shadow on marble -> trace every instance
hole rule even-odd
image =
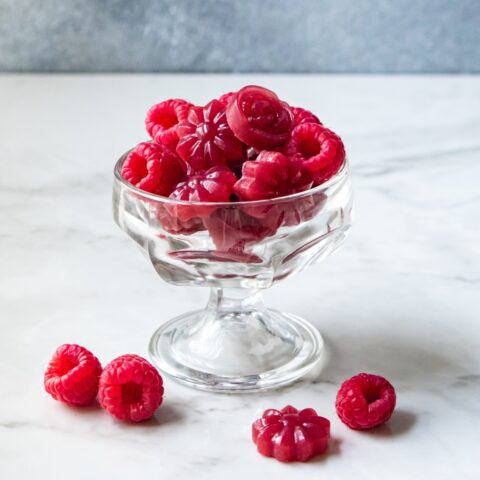
[[[310,464],[315,464],[324,463],[329,460],[333,456],[338,456],[341,452],[341,447],[342,441],[340,438],[332,436],[330,439],[328,449],[324,454],[320,455],[314,457],[307,462]]]
[[[388,422],[381,426],[364,432],[365,434],[381,438],[387,438],[400,436],[409,432],[414,426],[417,420],[417,416],[411,412],[401,409],[396,409]]]

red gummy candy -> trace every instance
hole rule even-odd
[[[248,145],[258,150],[272,150],[288,141],[293,124],[293,115],[286,103],[280,101],[274,92],[258,86],[246,86],[237,92],[234,98],[227,104],[227,118],[229,126],[237,137]]]
[[[236,92],[228,92],[219,97],[218,100],[219,101],[225,106],[227,106],[229,102],[236,94]]]
[[[280,410],[270,409],[265,411],[262,417],[254,422],[252,426],[252,437],[259,453],[268,457],[273,457],[282,462],[300,461],[305,462],[314,456],[327,451],[330,435],[330,424],[329,420],[318,415],[314,409],[309,408],[299,411],[290,405]]]
[[[275,198],[285,196],[309,189],[312,185],[313,181],[311,176],[308,171],[304,168],[300,162],[289,159],[279,152],[262,151],[254,161],[247,161],[243,164],[242,171],[242,176],[235,184],[234,190],[239,199],[248,201]]]
[[[82,406],[90,404],[95,400],[98,389],[99,379],[102,369],[99,360],[88,350],[81,346],[73,344],[65,344],[58,347],[49,363],[44,376],[44,385],[45,389],[54,399],[70,405]]]
[[[171,99],[154,105],[148,110],[145,121],[146,128],[152,139],[158,143],[162,143],[170,148],[174,149],[178,141],[178,136],[176,132],[176,125],[187,118],[188,112],[193,105],[181,99]]]
[[[294,122],[295,126],[300,124],[307,123],[311,123],[322,124],[316,115],[309,111],[305,109],[298,107],[290,107],[294,118]]]
[[[345,151],[343,143],[339,136],[319,124],[313,123],[305,123],[297,126],[293,129],[290,139],[286,145],[284,151],[289,157],[294,158],[301,161],[304,167],[308,169],[313,175],[315,184],[318,185],[324,182],[333,176],[340,168],[343,164],[345,159]]]
[[[128,155],[122,167],[122,176],[133,185],[145,191],[164,196],[168,196],[173,190],[177,184],[185,178],[186,168],[184,162],[180,160],[176,154],[165,146],[148,142],[142,142],[135,147]]]
[[[394,410],[396,402],[396,395],[394,387],[383,377],[377,375],[361,373],[352,377],[343,383],[337,394],[336,401],[336,410],[339,417],[346,425],[353,429],[369,429],[380,425],[388,421]]]
[[[233,187],[236,181],[236,176],[228,167],[220,165],[212,168],[202,173],[192,176],[188,180],[177,185],[176,189],[170,194],[170,198],[190,202],[228,202],[233,191]],[[184,222],[196,217],[204,217],[212,212],[212,207],[201,205],[190,205],[172,204],[168,206],[169,212]]]
[[[187,119],[177,125],[176,130],[180,139],[177,145],[177,152],[192,168],[196,172],[218,165],[227,165],[232,166],[241,161],[244,151],[242,144],[234,135],[227,122],[225,107],[219,100],[213,100],[204,107],[191,107]]]
[[[204,223],[216,247],[218,252],[226,253],[233,261],[241,261],[247,263],[254,263],[262,261],[250,253],[250,248],[257,243],[266,238],[275,234],[279,226],[274,223],[276,219],[272,217],[268,217],[265,219],[258,219],[248,214],[245,207],[240,208],[233,203],[231,207],[222,207],[217,209],[210,215],[204,219]]]
[[[163,380],[159,373],[148,361],[137,355],[127,354],[115,359],[106,366],[101,375],[99,385],[99,401],[101,406],[114,417],[122,421],[140,422],[151,417],[162,402],[163,396]]]

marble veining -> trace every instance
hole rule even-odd
[[[0,321],[0,474],[3,479],[52,478],[130,478],[195,479],[274,476],[278,478],[405,479],[476,479],[480,423],[480,218],[478,181],[480,174],[480,81],[479,77],[281,76],[244,75],[32,76],[0,75]],[[310,105],[322,120],[344,137],[352,167],[356,206],[354,229],[342,250],[324,262],[266,291],[268,304],[306,317],[322,331],[327,345],[322,367],[300,383],[283,390],[255,395],[230,396],[195,392],[166,379],[165,401],[153,420],[141,425],[120,425],[98,408],[70,409],[52,400],[42,391],[42,374],[49,357],[59,343],[76,342],[90,347],[104,363],[127,351],[145,355],[148,339],[159,323],[207,301],[207,292],[200,288],[173,287],[161,281],[133,245],[112,222],[110,201],[113,164],[122,152],[145,137],[142,124],[146,108],[164,97],[186,97],[197,103],[250,82],[270,86],[292,104]],[[250,439],[250,424],[266,408],[288,405],[312,406],[332,421],[332,442],[329,454],[304,465],[285,466],[257,455]],[[389,423],[373,432],[352,432],[335,417],[334,398],[341,381],[360,370],[385,374],[397,387],[399,407]]]

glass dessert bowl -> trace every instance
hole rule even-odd
[[[150,339],[149,352],[153,363],[164,373],[178,381],[199,389],[228,392],[256,391],[284,386],[299,379],[316,365],[324,344],[317,329],[304,320],[292,314],[266,308],[262,301],[261,291],[329,255],[342,244],[351,225],[352,193],[347,160],[333,177],[315,188],[288,196],[268,200],[216,203],[187,202],[152,194],[138,189],[123,178],[121,173],[127,153],[116,163],[113,196],[114,220],[140,247],[160,277],[174,285],[211,287],[210,299],[204,309],[186,313],[161,325]]]

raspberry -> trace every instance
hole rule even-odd
[[[142,142],[135,147],[129,154],[122,167],[122,176],[134,186],[148,192],[164,196],[168,196],[173,190],[177,184],[185,178],[186,170],[185,164],[178,158],[176,154],[165,146],[148,142]]]
[[[265,411],[262,417],[254,422],[252,426],[252,437],[259,453],[265,456],[273,457],[282,462],[300,461],[305,462],[314,456],[327,451],[330,434],[330,424],[329,420],[318,415],[314,409],[309,408],[299,411],[291,406],[287,406],[281,410],[270,409]]]
[[[65,344],[58,347],[49,363],[44,376],[44,385],[45,389],[54,399],[70,405],[84,406],[90,404],[95,400],[98,389],[99,379],[102,369],[99,360],[89,351],[83,347],[73,344]]]
[[[240,161],[245,153],[242,144],[234,135],[227,123],[225,108],[219,100],[213,100],[204,107],[194,107],[190,109],[187,119],[177,125],[176,130],[180,139],[177,145],[177,153],[197,172],[218,165],[228,165],[232,166]]]
[[[229,102],[236,94],[236,92],[228,92],[219,97],[218,100],[220,102],[225,106],[227,106]]]
[[[300,163],[289,159],[279,152],[262,151],[254,161],[247,161],[243,164],[242,171],[242,176],[235,184],[234,191],[240,200],[257,200],[273,198],[285,196],[298,192],[309,189],[313,182],[310,174]]]
[[[215,166],[204,172],[191,177],[188,180],[177,185],[176,189],[171,193],[170,198],[178,200],[193,202],[228,202],[232,193],[236,178],[235,174],[225,166]],[[190,205],[172,204],[167,206],[167,209],[181,221],[184,222],[196,217],[204,217],[209,215],[212,211],[212,207],[200,205]]]
[[[293,129],[290,140],[285,147],[284,152],[290,157],[300,160],[307,169],[313,174],[315,184],[318,185],[324,182],[334,175],[341,167],[345,159],[345,152],[342,140],[333,132],[319,124],[311,123],[305,123],[297,126]]]
[[[178,99],[171,99],[154,105],[148,110],[145,121],[146,128],[152,139],[159,143],[163,144],[170,148],[174,149],[178,141],[178,136],[176,132],[176,125],[187,118],[188,112],[192,105],[184,100]]]
[[[256,86],[246,86],[237,92],[236,96],[227,105],[227,116],[228,124],[236,136],[246,144],[258,150],[272,150],[288,141],[293,123],[293,116],[287,104],[279,100],[275,93],[264,88]]]
[[[305,109],[298,107],[290,107],[294,118],[294,122],[295,126],[300,124],[307,123],[311,123],[322,124],[318,118],[311,112]]]
[[[386,422],[391,416],[395,407],[396,401],[396,396],[394,388],[386,379],[380,376],[366,373],[361,373],[352,377],[343,383],[337,394],[336,401],[336,410],[339,417],[346,425],[353,429],[369,429],[380,425]]]
[[[101,406],[114,417],[122,421],[140,422],[151,417],[162,402],[163,394],[163,382],[159,373],[148,361],[137,355],[127,354],[116,358],[105,367],[100,377],[99,390],[99,401]]]

